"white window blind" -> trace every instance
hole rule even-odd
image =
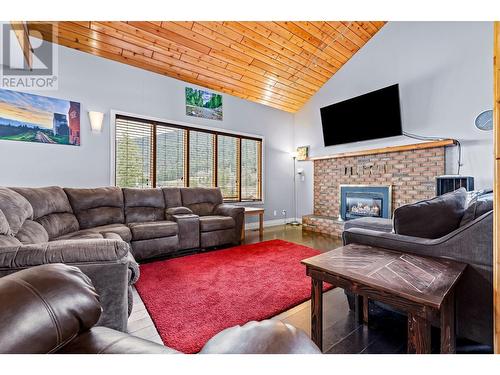
[[[145,188],[150,187],[220,187],[225,200],[232,201],[262,200],[262,140],[210,130],[204,130],[118,115],[115,124],[115,174],[117,186]]]
[[[185,186],[185,156],[186,148],[185,146],[187,130],[158,125],[156,127],[156,187],[181,187]]]
[[[203,132],[189,130],[189,187],[212,187],[215,185],[214,176],[214,134]]]
[[[241,200],[261,200],[261,141],[249,139],[241,139]]]
[[[136,121],[121,119],[117,119],[116,124],[116,134],[115,138],[116,156],[116,165],[115,169],[116,185],[122,187],[135,187],[139,188],[152,187],[152,137],[153,125],[146,122]]]
[[[217,184],[221,189],[223,196],[226,200],[239,200],[239,188],[238,184],[239,172],[238,168],[239,150],[239,139],[235,137],[222,135],[217,135]]]

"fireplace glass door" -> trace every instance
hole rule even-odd
[[[376,194],[356,193],[346,193],[346,219],[353,219],[359,217],[382,217],[383,207],[383,197]]]
[[[391,210],[392,196],[392,190],[390,185],[340,185],[340,220],[348,220],[365,217],[382,218],[391,218],[392,214]]]

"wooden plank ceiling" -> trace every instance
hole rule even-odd
[[[377,21],[327,22],[183,22],[90,22],[57,22],[57,41],[51,36],[47,23],[29,22],[28,27],[31,35],[37,36],[36,31],[41,33],[44,38],[65,46],[175,78],[290,112],[295,112],[365,44],[385,23]]]

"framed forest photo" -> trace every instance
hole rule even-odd
[[[222,121],[223,117],[222,96],[223,95],[194,88],[187,87],[185,88],[186,110],[186,115],[190,116],[203,118]]]

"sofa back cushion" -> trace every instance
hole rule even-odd
[[[484,196],[478,196],[472,199],[467,208],[460,222],[460,226],[463,226],[473,221],[477,218],[490,211],[493,210],[493,194],[488,194]]]
[[[140,222],[161,221],[165,219],[165,202],[163,193],[161,189],[146,189],[124,188],[123,191],[125,210],[125,219],[127,223],[134,222]]]
[[[11,189],[4,187],[0,187],[0,211],[1,209],[9,225],[11,235],[16,235],[19,230],[22,226],[26,219],[33,219],[33,209],[30,203],[23,196]]]
[[[77,231],[79,227],[78,221],[74,214],[66,194],[62,188],[54,186],[49,187],[33,188],[11,188],[28,200],[33,208],[33,219],[41,225],[47,232],[49,239],[53,239],[71,232]],[[34,226],[30,225],[30,230],[34,230]]]
[[[213,214],[215,207],[223,203],[223,199],[222,194],[220,188],[181,188],[182,205],[192,210],[195,215],[204,216]]]
[[[0,210],[0,235],[11,235],[11,232],[9,224],[2,210]]]
[[[69,199],[70,203],[77,218],[81,229],[85,229],[103,225],[124,223],[124,209],[123,194],[121,189],[117,187],[103,187],[101,188],[88,188],[84,189],[76,188],[66,188],[64,189]]]
[[[17,238],[10,235],[0,235],[0,248],[10,247],[14,247],[21,246],[22,244]]]
[[[396,209],[394,213],[394,233],[422,238],[439,238],[449,233],[458,228],[466,208],[467,193],[464,187],[457,190],[428,200],[402,206]]]
[[[31,244],[44,243],[49,241],[49,237],[48,233],[43,226],[39,223],[35,221],[31,220],[26,220],[16,235],[16,238],[23,244]]]
[[[163,194],[164,195],[165,207],[166,209],[175,207],[179,207],[183,206],[182,202],[181,189],[179,188],[162,188]]]

